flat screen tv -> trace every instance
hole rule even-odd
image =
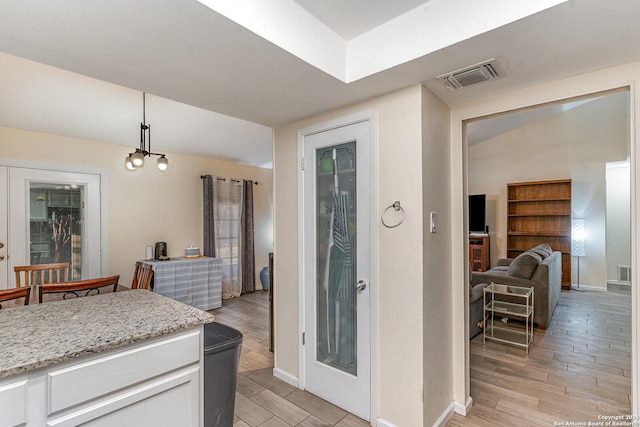
[[[486,233],[486,194],[479,194],[477,195],[469,195],[469,202],[468,206],[469,216],[469,230],[470,234],[477,233]]]

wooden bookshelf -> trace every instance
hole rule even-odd
[[[560,180],[512,183],[507,184],[507,257],[514,257],[528,249],[542,243],[548,243],[554,251],[562,252],[562,289],[571,289],[571,214],[572,210],[571,199],[572,191],[570,179]]]

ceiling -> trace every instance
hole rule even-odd
[[[63,0],[0,0],[0,105],[0,125],[136,147],[138,138],[143,91],[147,93],[147,122],[153,125],[154,150],[198,155],[269,167],[271,159],[271,128],[327,110],[343,106],[421,82],[449,105],[458,105],[539,83],[640,60],[640,2],[625,0],[480,0],[393,0],[200,0]],[[450,92],[435,76],[495,57],[508,74],[506,78]]]
[[[601,98],[600,96],[595,96],[591,98],[582,99],[529,108],[519,111],[512,111],[468,122],[466,127],[467,139],[467,144],[470,146],[481,143],[514,130],[521,128],[530,124],[564,112]],[[617,101],[623,105],[628,104],[628,91],[609,96],[615,96]]]
[[[426,0],[400,0],[396,1],[382,0],[325,0],[321,1],[313,0],[296,0],[296,2],[343,38],[349,40],[383,24],[398,16],[426,3]]]

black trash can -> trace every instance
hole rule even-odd
[[[242,333],[233,328],[216,322],[212,322],[204,325],[204,427],[229,427],[233,426],[236,386],[237,376],[242,338]]]

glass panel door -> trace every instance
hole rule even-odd
[[[8,204],[9,242],[8,249],[10,253],[8,269],[12,274],[14,266],[64,262],[70,263],[70,280],[77,280],[102,276],[101,209],[101,176],[97,174],[68,172],[17,167],[10,167],[9,172],[9,191]],[[8,287],[15,287],[15,275],[9,274]]]
[[[299,216],[303,231],[301,238],[303,279],[300,285],[303,298],[302,350],[303,358],[300,375],[302,388],[366,420],[371,418],[371,317],[370,302],[372,291],[370,284],[373,249],[370,238],[374,233],[369,200],[373,171],[370,153],[370,123],[368,119],[342,125],[340,120],[327,125],[326,130],[314,131],[304,135],[303,194],[299,207]]]
[[[356,267],[353,255],[356,251],[356,173],[355,168],[356,142],[316,149],[316,223],[318,228],[316,234],[317,266],[316,283],[317,297],[317,334],[317,361],[353,375],[357,374],[357,330]]]
[[[71,280],[79,280],[82,276],[82,249],[84,190],[82,186],[76,185],[30,182],[29,187],[29,196],[30,216],[29,228],[30,232],[29,251],[31,265],[66,262],[70,264],[70,272]]]

